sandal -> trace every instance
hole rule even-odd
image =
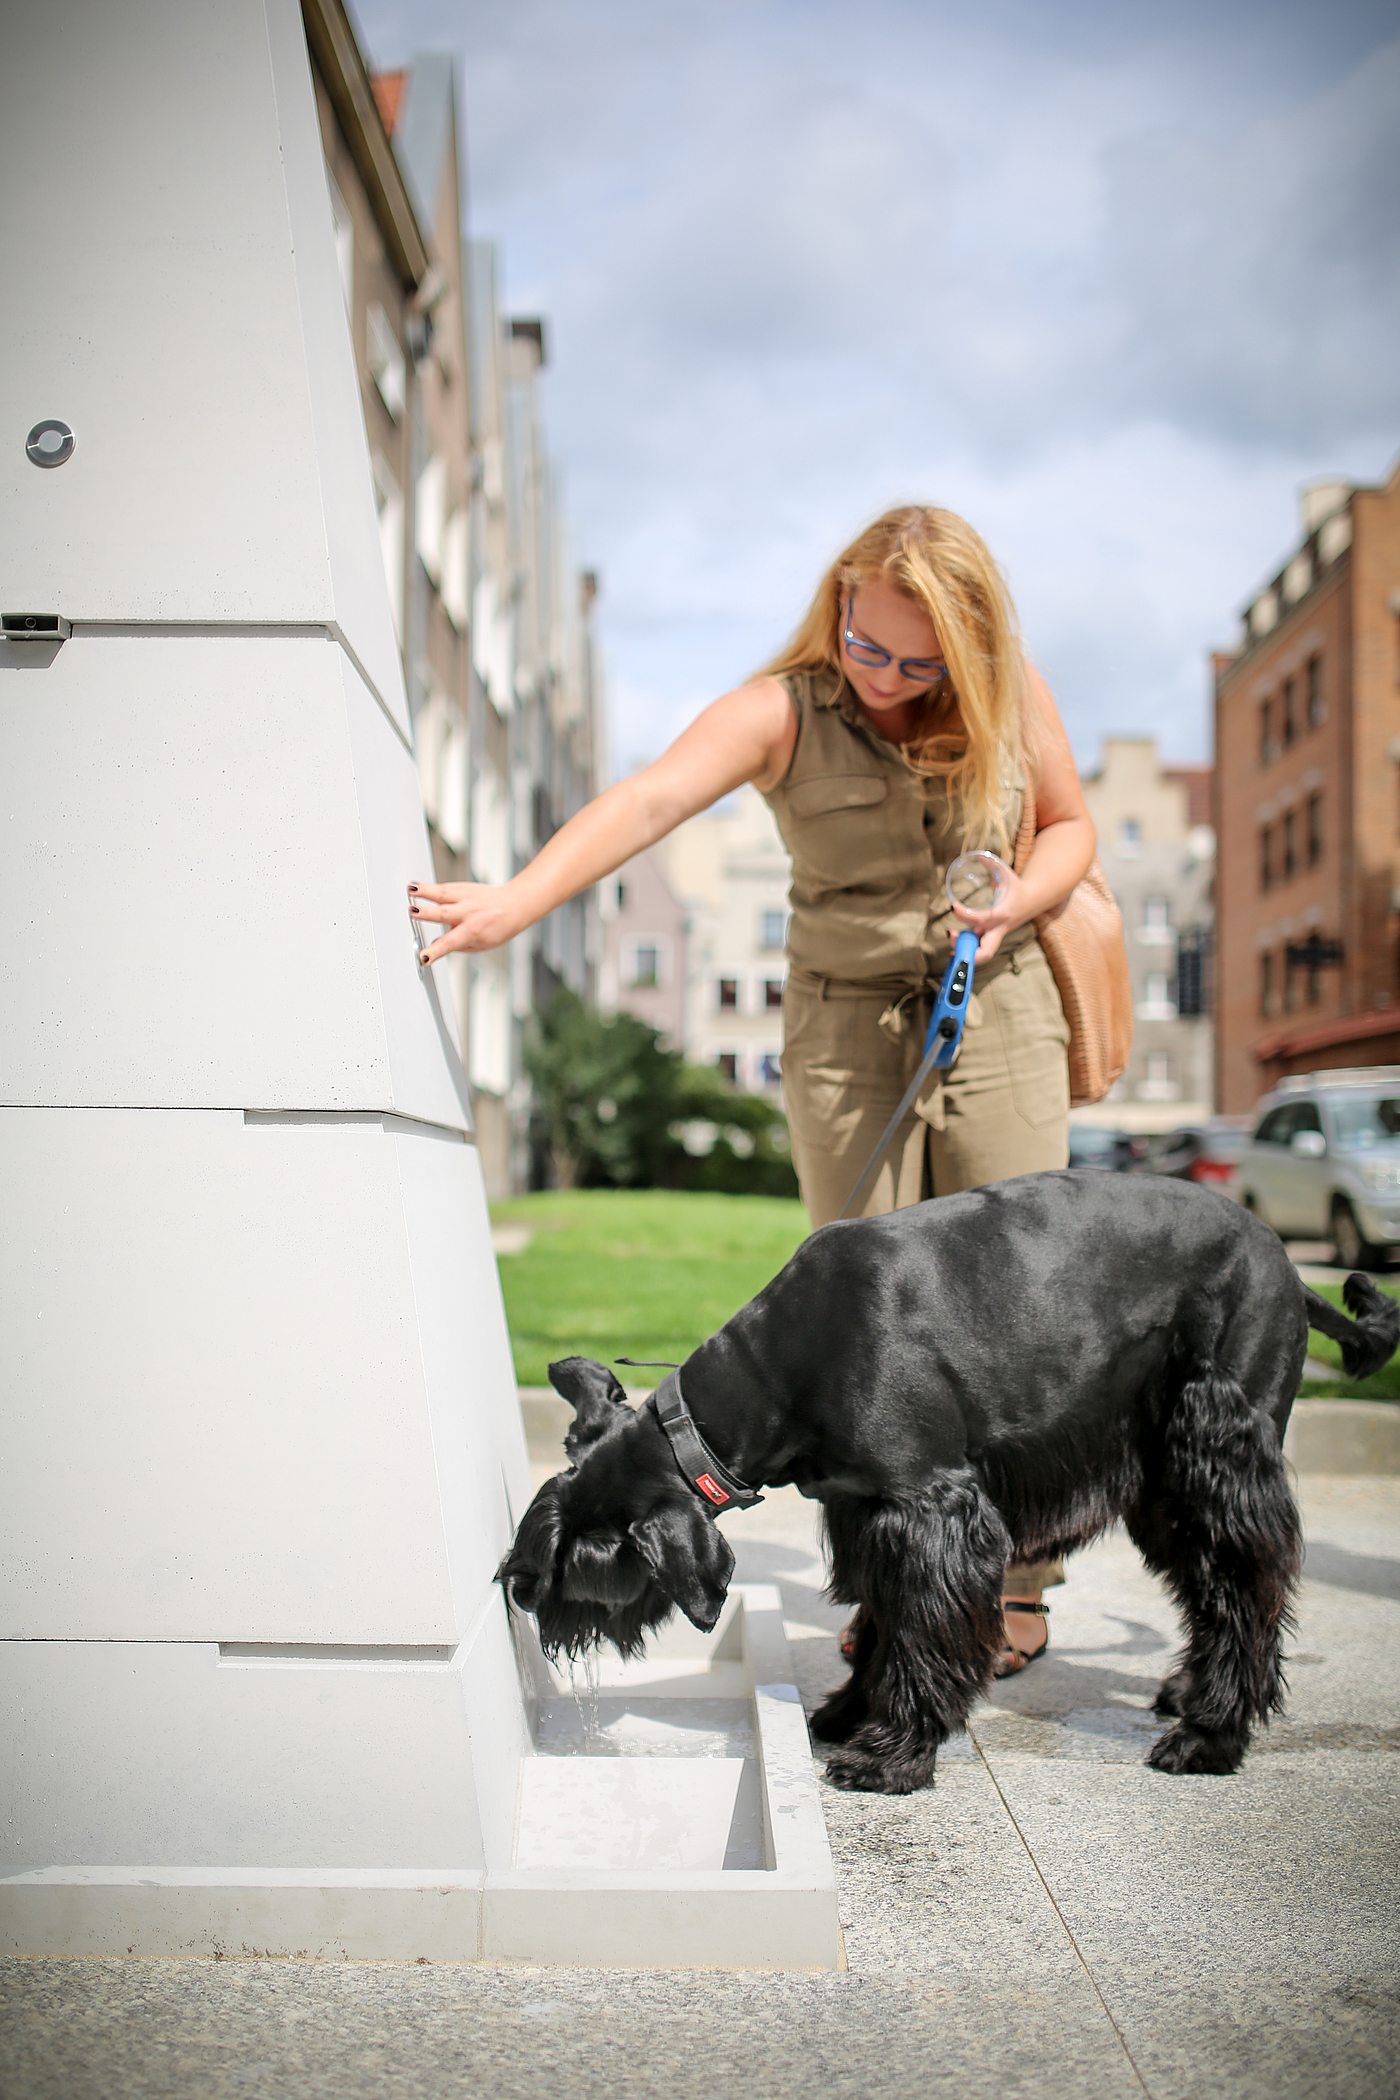
[[[855,1660],[859,1640],[866,1618],[865,1607],[861,1608],[842,1631],[839,1643],[839,1651],[844,1660],[853,1665]]]
[[[1048,1650],[1049,1640],[1048,1616],[1050,1608],[1042,1603],[1034,1603],[1004,1598],[1002,1605],[1003,1612],[1018,1612],[1037,1616],[1046,1621],[1046,1637],[1044,1642],[1034,1650],[1025,1651],[1008,1642],[993,1670],[994,1679],[1000,1680],[1021,1672],[1041,1657]]]

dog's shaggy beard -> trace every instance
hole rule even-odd
[[[616,1527],[575,1536],[561,1555],[564,1524],[558,1482],[552,1482],[540,1493],[522,1521],[514,1543],[498,1572],[509,1605],[534,1614],[542,1650],[551,1663],[580,1660],[608,1641],[625,1661],[638,1658],[643,1652],[646,1634],[667,1619],[675,1608],[673,1599],[658,1585],[640,1551]]]

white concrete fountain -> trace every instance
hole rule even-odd
[[[9,292],[0,389],[0,605],[16,637],[0,644],[0,1438],[0,1951],[29,1954],[258,1954],[808,1967],[839,1961],[834,1879],[775,1593],[741,1593],[708,1641],[681,1626],[578,1705],[507,1614],[492,1574],[529,1495],[528,1461],[453,1015],[417,962],[404,885],[430,865],[301,20],[294,0],[130,0],[108,7],[52,0],[11,20],[0,86],[0,263]]]

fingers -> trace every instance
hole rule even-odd
[[[445,903],[425,902],[421,896],[415,896],[410,901],[409,907],[410,917],[445,924],[454,924],[451,908]]]
[[[435,902],[444,902],[449,900],[454,889],[461,885],[442,885],[415,882],[408,885],[410,895],[420,898],[426,898]]]

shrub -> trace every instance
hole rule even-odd
[[[603,1015],[563,988],[536,1018],[524,1059],[548,1128],[556,1178],[565,1187],[663,1187],[788,1196],[797,1195],[785,1120],[771,1100],[734,1091],[713,1068],[686,1064],[681,1053],[662,1047],[658,1031],[626,1012]]]

